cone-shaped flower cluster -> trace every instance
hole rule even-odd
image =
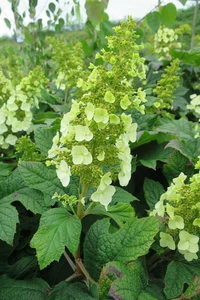
[[[170,57],[169,54],[170,49],[175,48],[180,48],[181,46],[181,44],[177,42],[178,38],[178,36],[173,29],[161,26],[155,35],[154,41],[154,45],[155,53],[159,54],[159,58],[161,59],[164,57]]]
[[[73,46],[58,38],[53,37],[49,37],[47,39],[51,46],[52,50],[52,59],[55,64],[55,68],[57,77],[56,82],[55,81],[57,87],[62,90],[70,90],[71,88],[76,86],[77,78],[84,76],[86,74],[86,68],[84,62],[84,52],[81,43],[78,43]]]
[[[184,258],[188,261],[198,258],[197,253],[199,249],[200,219],[200,203],[199,199],[200,193],[200,173],[193,175],[190,179],[190,183],[185,185],[184,181],[186,180],[186,176],[182,172],[177,178],[173,179],[173,181],[165,193],[161,195],[159,202],[155,205],[155,209],[149,214],[153,215],[157,215],[161,217],[165,217],[166,232],[160,232],[160,243],[161,247],[167,247],[172,250],[178,249],[179,252],[184,255]]]
[[[132,122],[132,118],[130,114],[125,114],[126,110],[134,108],[144,114],[145,93],[139,88],[134,90],[134,79],[145,79],[145,72],[144,59],[139,56],[140,47],[134,41],[137,36],[135,32],[135,23],[130,17],[126,23],[122,22],[121,26],[115,27],[116,35],[108,38],[108,52],[104,49],[96,55],[96,59],[101,59],[104,63],[96,66],[92,64],[90,65],[91,73],[86,81],[82,79],[78,79],[78,86],[82,91],[82,96],[80,100],[73,100],[71,110],[62,117],[60,130],[54,138],[52,147],[49,151],[48,157],[53,160],[47,162],[47,164],[55,164],[58,176],[64,186],[69,184],[71,174],[79,176],[81,181],[82,185],[94,187],[98,189],[92,194],[91,199],[96,202],[103,204],[106,208],[111,201],[116,188],[111,186],[112,180],[118,179],[122,186],[128,185],[131,175],[131,161],[132,157],[130,151],[129,142],[134,142],[136,139],[137,124]]]
[[[187,109],[188,109],[194,113],[194,114],[198,119],[199,122],[200,120],[200,95],[192,94],[190,97],[191,100],[189,105],[188,103],[187,107],[186,105]]]
[[[41,89],[47,80],[46,80],[40,67],[36,67],[34,70],[29,73],[29,75],[23,78],[19,85],[13,86],[11,81],[4,76],[2,72],[0,74],[0,105],[1,103],[0,112],[0,148],[7,149],[11,145],[15,145],[17,138],[17,133],[23,131],[28,131],[31,126],[33,117],[31,110],[34,106],[38,107],[38,98],[40,94]]]
[[[160,113],[164,115],[166,114],[166,110],[172,110],[173,108],[173,101],[175,97],[174,94],[180,83],[180,77],[178,73],[179,71],[179,60],[175,59],[167,66],[158,82],[156,87],[153,91],[157,96],[158,100],[154,103],[155,108],[159,109]]]

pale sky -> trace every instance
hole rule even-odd
[[[108,14],[111,20],[119,20],[131,15],[135,18],[141,18],[145,16],[149,12],[158,4],[158,0],[109,0],[108,7],[106,11]],[[0,36],[5,35],[12,35],[14,26],[14,19],[13,14],[11,8],[11,4],[6,0],[0,0],[0,7],[2,11],[0,18]],[[70,12],[71,6],[67,5],[65,0],[60,0],[59,4],[54,0],[38,0],[38,5],[36,11],[36,18],[42,18],[44,23],[47,21],[46,11],[50,2],[53,2],[59,7],[63,10],[65,16],[67,12]],[[27,13],[26,23],[28,23],[30,20],[28,16],[29,15],[28,10],[28,0],[20,0],[19,11],[22,14],[25,10]],[[164,0],[162,3],[166,4],[170,2],[174,3],[177,8],[185,8],[178,0]],[[84,21],[85,17],[85,10],[84,8],[85,0],[80,0],[81,6],[81,14]],[[8,18],[11,22],[12,26],[11,30],[8,29],[4,22],[4,18]],[[73,2],[72,0],[68,2]],[[187,3],[185,7],[188,5]]]

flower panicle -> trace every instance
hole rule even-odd
[[[12,83],[12,81],[8,79],[0,72],[0,105],[2,100],[2,105],[0,108],[0,147],[3,149],[8,149],[9,145],[14,146],[17,141],[17,133],[23,131],[28,132],[31,128],[33,116],[31,111],[33,107],[38,108],[39,102],[38,98],[40,97],[41,89],[46,85],[47,81],[43,73],[42,69],[38,65],[34,70],[30,71],[28,75],[23,78],[19,84],[15,87]],[[6,87],[2,87],[2,83],[6,83]]]
[[[181,172],[178,177],[173,179],[173,181],[165,193],[161,195],[159,202],[156,203],[155,208],[149,215],[157,215],[161,217],[165,217],[165,226],[166,224],[165,232],[160,232],[160,247],[167,247],[172,250],[177,249],[180,253],[184,255],[184,258],[188,261],[198,258],[197,253],[199,252],[199,248],[200,220],[199,216],[200,212],[200,204],[199,200],[200,190],[200,173],[194,175],[190,178],[190,182],[187,184],[184,182],[187,176]]]
[[[96,188],[96,190],[91,196],[91,200],[95,202],[99,202],[107,208],[115,192],[115,188],[111,186],[112,180],[117,178],[122,186],[126,186],[131,178],[131,163],[132,157],[129,144],[136,142],[137,128],[137,123],[133,122],[131,115],[126,112],[130,109],[136,109],[144,114],[144,104],[146,100],[145,92],[140,88],[134,88],[134,80],[139,78],[141,80],[145,78],[145,72],[144,59],[140,57],[139,53],[140,47],[134,41],[137,36],[135,32],[135,23],[130,17],[126,23],[122,22],[120,26],[116,28],[116,36],[108,37],[108,50],[103,49],[96,56],[97,61],[100,57],[104,64],[90,65],[91,72],[87,79],[79,79],[77,86],[82,92],[82,97],[76,100],[72,100],[71,110],[62,117],[60,130],[54,138],[52,147],[49,151],[48,155],[51,160],[48,164],[56,165],[57,175],[65,187],[69,184],[71,175],[78,175],[82,184]]]
[[[168,28],[164,26],[161,26],[155,35],[154,40],[154,49],[157,54],[159,58],[159,59],[168,58],[168,59],[171,58],[170,55],[170,49],[177,48],[181,48],[181,43],[178,42],[178,34],[172,29]]]

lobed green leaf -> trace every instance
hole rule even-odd
[[[14,235],[16,231],[16,227],[17,223],[19,223],[18,213],[15,207],[11,205],[8,203],[2,203],[0,207],[0,239],[11,245],[13,244]]]
[[[180,152],[176,151],[175,151],[170,158],[169,162],[165,165],[163,169],[163,173],[169,182],[171,182],[173,179],[174,178],[178,177],[181,172],[182,172],[187,175],[192,175],[193,173],[193,167],[194,166],[190,165],[189,159],[181,154]]]
[[[54,168],[50,168],[44,165],[43,163],[39,162],[22,162],[19,166],[19,171],[25,182],[29,187],[37,189],[44,193],[49,195],[50,196],[54,196],[52,195],[56,192],[59,194],[64,194],[63,186],[62,185],[56,174],[56,172]]]
[[[103,269],[100,277],[99,284],[100,285],[99,289],[100,299],[104,299],[108,295],[115,299],[133,300],[137,300],[140,293],[143,287],[143,284],[138,270],[134,263],[127,265],[122,264],[124,263],[114,261],[107,264]]]
[[[164,279],[165,285],[164,291],[167,298],[167,299],[171,299],[180,296],[183,291],[184,285],[185,284],[186,284],[190,285],[194,279],[195,276],[200,276],[200,260],[194,262],[194,261],[190,263],[184,260],[180,261],[173,261],[168,265],[166,274]]]
[[[81,223],[78,217],[70,214],[65,208],[53,208],[53,209],[46,211],[41,217],[39,228],[33,237],[31,241],[31,247],[36,248],[37,257],[41,269],[45,268],[48,265],[55,260],[59,260],[65,249],[66,246],[72,254],[77,250],[79,243],[81,231]]]
[[[120,203],[120,202],[115,205],[110,205],[108,206],[108,210],[106,210],[104,206],[100,204],[97,205],[89,211],[89,214],[99,215],[103,215],[107,216],[111,218],[120,226],[121,226],[126,222],[132,218],[135,217],[135,213],[134,209],[130,204],[126,203]]]
[[[112,260],[123,262],[134,260],[138,257],[146,254],[154,240],[154,237],[158,231],[159,227],[159,222],[156,218],[148,217],[149,218],[135,219],[135,218],[129,221],[120,229],[113,233],[109,233],[110,225],[110,219],[105,219],[99,220],[92,225],[89,230],[86,236],[84,246],[84,259],[86,268],[94,280],[98,280],[101,270],[103,265]]]
[[[155,170],[156,169],[157,161],[168,162],[170,156],[172,152],[172,150],[168,148],[169,149],[165,149],[165,144],[159,144],[161,145],[155,144],[151,144],[149,151],[146,151],[146,147],[143,147],[140,151],[138,155],[138,160],[146,167],[151,168]]]

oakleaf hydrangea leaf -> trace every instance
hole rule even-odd
[[[180,296],[183,290],[185,284],[191,284],[195,276],[200,276],[200,261],[198,260],[193,261],[195,262],[188,262],[184,260],[182,261],[174,261],[172,262],[168,265],[166,274],[164,280],[165,284],[165,288],[164,291],[167,298],[167,299],[171,299]]]
[[[45,165],[39,162],[22,162],[19,166],[19,171],[25,182],[29,187],[37,189],[51,196],[55,193],[55,191],[60,194],[64,194],[63,187],[58,178],[56,174],[56,173],[55,169],[46,167]]]
[[[84,260],[86,268],[94,280],[98,280],[99,275],[101,271],[103,265],[112,260],[123,262],[134,260],[138,257],[146,254],[154,240],[154,237],[158,231],[159,225],[158,219],[151,217],[146,218],[138,219],[133,219],[129,221],[121,228],[117,231],[113,233],[109,233],[110,223],[110,219],[103,219],[98,221],[93,224],[87,234],[85,239],[84,250]]]
[[[27,188],[24,188],[17,190],[13,193],[12,194],[5,197],[0,200],[1,204],[6,203],[11,203],[15,201],[19,201],[20,202],[24,205],[26,209],[31,211],[36,214],[37,213],[41,214],[45,211],[49,209],[51,205],[55,203],[55,200],[46,201],[45,202],[43,193],[35,189],[30,188],[26,187]]]
[[[198,294],[199,296],[200,286],[200,276],[195,276],[194,280],[192,282],[184,293],[184,296],[187,298],[185,299],[190,299],[196,295]]]
[[[105,215],[111,218],[120,226],[122,226],[125,222],[129,220],[135,216],[135,212],[133,207],[130,204],[126,203],[117,203],[116,205],[112,205],[108,206],[108,210],[106,210],[104,206],[101,204],[99,204],[92,208],[89,212],[89,214],[100,215]]]
[[[30,256],[24,256],[18,260],[13,264],[8,266],[8,269],[7,274],[10,278],[14,278],[19,280],[21,279],[32,278],[33,275],[37,269],[38,268],[37,259],[36,257],[32,255],[33,256],[28,255]]]
[[[18,168],[13,172],[13,173],[0,183],[0,199],[1,199],[13,193],[22,188],[26,187],[26,186],[24,182],[22,177],[20,176]],[[2,201],[1,202],[2,204]]]
[[[45,268],[48,265],[55,260],[59,260],[64,251],[66,246],[72,254],[77,250],[79,243],[80,236],[81,230],[81,223],[78,217],[70,214],[66,209],[62,208],[56,208],[49,210],[43,214],[40,221],[40,225],[38,230],[33,237],[31,241],[31,247],[36,248],[37,257],[41,269]]]
[[[18,217],[18,213],[15,207],[9,204],[4,203],[4,204],[1,205],[0,210],[0,239],[11,245],[12,245],[15,232],[16,232],[16,225],[19,221]]]
[[[140,152],[138,156],[138,160],[146,167],[151,168],[155,170],[156,169],[157,161],[168,162],[171,154],[172,153],[172,149],[169,148],[165,149],[165,144],[163,144],[157,145],[156,143],[152,143],[151,146],[147,152],[146,149],[146,145],[141,147]]]
[[[113,261],[115,262],[109,262],[103,269],[100,277],[99,284],[99,293],[100,299],[105,299],[107,295],[111,296],[115,299],[134,300],[138,299],[138,295],[139,295],[143,287],[143,285],[138,268],[135,265],[131,266],[122,264],[124,263]]]

